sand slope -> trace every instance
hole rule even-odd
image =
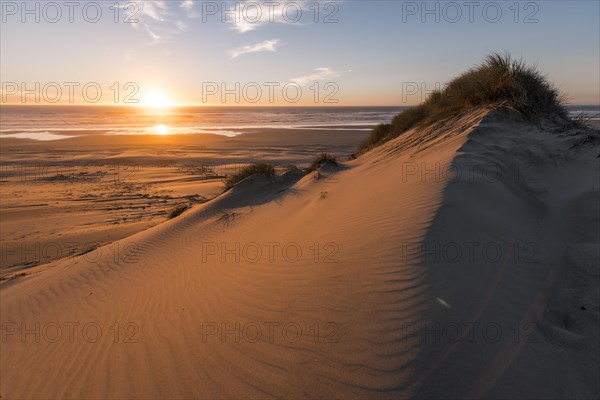
[[[598,377],[598,283],[599,239],[598,142],[580,144],[582,135],[553,133],[527,125],[508,112],[480,110],[426,131],[412,131],[339,168],[325,168],[320,174],[301,177],[293,171],[271,183],[255,178],[173,220],[107,246],[99,259],[79,258],[74,262],[58,262],[47,270],[4,285],[0,292],[2,329],[1,398],[284,398],[513,397],[594,397],[600,393]]]
[[[28,273],[29,268],[40,266],[74,254],[92,251],[98,247],[132,235],[164,221],[172,209],[178,206],[196,204],[218,196],[222,191],[223,176],[237,172],[246,165],[260,160],[282,169],[288,165],[309,166],[317,154],[327,151],[346,159],[369,133],[369,127],[346,126],[337,128],[318,127],[291,129],[258,128],[242,130],[243,134],[233,137],[205,134],[179,135],[87,135],[61,140],[42,141],[0,137],[0,218],[2,222],[0,233],[0,282],[16,274]]]

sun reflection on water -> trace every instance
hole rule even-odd
[[[169,128],[167,125],[163,124],[158,124],[160,125],[156,125],[154,128],[155,133],[159,135],[168,135],[169,133]]]

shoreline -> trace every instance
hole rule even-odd
[[[245,165],[257,162],[268,163],[283,167],[291,164],[306,168],[320,152],[336,153],[342,160],[356,150],[357,145],[370,132],[357,130],[325,131],[321,129],[295,130],[263,129],[230,138],[216,135],[91,136],[51,141],[39,141],[19,139],[2,139],[0,174],[2,185],[0,208],[3,227],[0,243],[2,254],[0,261],[0,278],[24,272],[76,254],[90,252],[90,258],[96,249],[166,221],[171,210],[179,206],[191,207],[222,194],[224,176],[237,172]]]

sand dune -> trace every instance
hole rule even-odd
[[[44,142],[34,140],[0,138],[0,181],[2,185],[0,196],[0,216],[2,223],[0,238],[0,281],[25,269],[45,264],[70,255],[93,251],[100,246],[131,235],[164,221],[172,209],[181,205],[193,205],[218,196],[223,190],[223,176],[239,171],[246,164],[261,160],[284,168],[288,165],[308,166],[319,152],[329,151],[345,159],[369,133],[368,129],[360,130],[356,127],[345,127],[343,132],[314,127],[309,129],[245,129],[243,135],[232,137],[213,135],[109,135],[87,136]]]
[[[82,256],[6,282],[1,290],[2,350],[1,398],[407,398],[507,398],[592,398],[600,394],[598,334],[599,212],[598,141],[586,140],[586,134],[553,131],[553,126],[534,127],[508,111],[480,109],[436,127],[411,131],[342,166],[325,168],[317,175],[302,176],[292,171],[271,181],[253,177],[211,201],[198,205],[179,217],[106,246],[97,259]]]

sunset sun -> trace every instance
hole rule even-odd
[[[164,92],[156,90],[152,90],[145,94],[141,103],[142,106],[153,108],[163,108],[168,107],[171,105],[170,101],[168,97]]]

